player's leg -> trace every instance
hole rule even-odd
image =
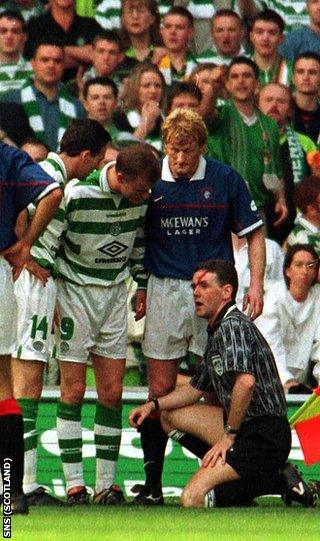
[[[63,470],[66,482],[67,500],[70,505],[80,505],[88,503],[88,494],[85,487],[82,459],[82,442],[81,413],[86,384],[86,370],[89,353],[92,343],[90,321],[87,312],[88,299],[84,288],[59,280],[58,282],[57,303],[60,320],[59,331],[56,338],[57,356],[60,367],[60,378],[61,396],[57,409],[57,430]]]
[[[100,288],[96,288],[96,292],[92,292],[99,301],[99,310],[95,310],[91,317],[92,327],[95,331],[95,344],[91,350],[91,356],[95,375],[98,398],[96,410],[94,429],[96,449],[96,474],[94,503],[102,505],[111,505],[123,503],[124,497],[121,490],[115,483],[116,468],[120,446],[122,426],[122,402],[123,380],[125,372],[125,362],[127,342],[127,289],[124,282],[105,289],[102,303]]]
[[[14,399],[11,378],[11,353],[12,349],[16,323],[16,304],[13,290],[12,277],[12,271],[9,265],[4,259],[0,257],[0,297],[1,301],[0,322],[0,462],[1,473],[4,474],[5,459],[9,458],[11,461],[10,465],[11,493],[11,508],[13,513],[28,513],[28,505],[22,489],[23,473],[23,422],[21,414],[21,410],[16,400]]]
[[[125,359],[116,359],[106,358],[93,354],[91,356],[95,375],[98,398],[96,409],[94,424],[94,433],[96,449],[96,476],[94,502],[101,505],[114,505],[124,503],[124,497],[120,488],[115,484],[116,468],[120,449],[122,425],[122,400],[123,380],[125,372]]]
[[[18,308],[17,331],[12,363],[12,370],[14,393],[19,402],[22,412],[24,423],[24,479],[23,486],[30,505],[59,505],[59,501],[48,494],[45,488],[40,486],[37,481],[37,445],[38,435],[36,427],[40,397],[42,391],[44,367],[50,356],[50,340],[56,297],[56,284],[50,276],[45,287],[38,278],[30,274],[27,270],[23,270],[15,285],[15,294]]]
[[[152,275],[148,283],[147,300],[146,323],[143,344],[143,351],[147,359],[147,369],[149,389],[149,397],[161,397],[175,388],[179,362],[186,354],[188,350],[188,335],[185,328],[189,307],[188,294],[185,294],[185,280],[160,279]],[[143,449],[146,480],[145,486],[134,499],[134,503],[149,504],[162,504],[163,500],[161,484],[161,480],[167,437],[161,426],[160,418],[157,414],[145,420],[140,429],[142,450]],[[193,297],[188,282],[189,296]]]

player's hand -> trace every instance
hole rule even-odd
[[[218,442],[207,452],[203,458],[202,463],[202,467],[214,467],[219,459],[221,463],[223,466],[226,462],[226,455],[227,451],[231,448],[234,443],[236,436],[231,434],[224,434]]]
[[[288,216],[288,210],[286,204],[283,200],[280,200],[276,202],[275,207],[275,212],[278,216],[277,220],[273,224],[275,227],[278,226],[285,221]]]
[[[129,415],[129,422],[131,426],[135,428],[139,428],[146,418],[154,411],[155,407],[153,402],[147,402],[147,403],[132,410]]]
[[[12,268],[12,272],[13,280],[16,281],[20,274],[26,263],[32,259],[30,253],[31,246],[27,241],[23,240],[19,240],[9,248],[1,252],[1,254],[8,262]]]
[[[138,321],[144,317],[146,312],[146,290],[138,289],[136,293],[135,302],[135,321]]]
[[[254,320],[262,313],[263,309],[263,288],[259,286],[250,286],[248,291],[243,299],[243,311],[245,311],[250,319]]]
[[[25,268],[32,274],[38,278],[44,286],[45,286],[50,276],[50,271],[40,266],[35,260],[31,259],[25,264]]]

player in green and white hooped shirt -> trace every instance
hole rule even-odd
[[[149,147],[143,144],[135,144],[120,151],[115,162],[110,162],[100,171],[93,172],[86,180],[75,183],[66,192],[66,218],[68,226],[61,244],[57,262],[60,277],[58,281],[58,308],[60,316],[60,335],[57,345],[57,356],[60,362],[61,384],[61,401],[58,407],[57,429],[64,474],[66,479],[67,501],[71,505],[88,503],[88,496],[84,484],[82,462],[81,410],[86,384],[86,373],[87,359],[91,358],[95,374],[98,398],[94,428],[96,451],[96,475],[94,503],[105,505],[120,503],[124,500],[122,492],[114,483],[116,464],[120,447],[122,383],[125,370],[126,344],[126,280],[131,274],[138,284],[136,303],[136,320],[140,319],[145,313],[146,289],[146,274],[143,268],[144,246],[143,225],[149,191],[159,174],[157,161]]]
[[[23,412],[24,424],[25,459],[24,489],[30,505],[47,505],[59,503],[47,493],[43,487],[39,487],[36,478],[37,454],[37,437],[36,424],[39,400],[42,392],[42,380],[44,367],[50,356],[50,336],[56,299],[55,266],[55,259],[61,236],[64,229],[65,204],[63,199],[54,217],[31,250],[33,261],[27,264],[16,283],[15,290],[18,306],[18,319],[16,340],[12,363],[12,370],[15,395],[18,399]],[[66,131],[61,141],[61,154],[50,153],[45,161],[40,163],[41,167],[63,186],[74,177],[82,178],[98,166],[104,155],[105,148],[110,139],[109,135],[97,121],[86,119],[74,121]],[[32,204],[27,211],[27,219],[32,219],[36,208]],[[19,219],[19,228],[23,231],[24,214]],[[37,270],[41,279],[34,275],[35,270]]]
[[[25,22],[20,14],[15,12],[6,11],[0,14],[0,94],[4,93],[10,90],[20,88],[24,83],[32,74],[32,68],[30,63],[23,58],[22,54],[27,35]]]

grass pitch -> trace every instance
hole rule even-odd
[[[266,540],[311,541],[320,539],[320,506],[312,509],[305,509],[297,505],[287,508],[277,499],[262,498],[257,507],[247,508],[212,509],[190,510],[180,508],[177,503],[167,504],[162,508],[113,507],[44,508],[32,508],[29,516],[17,516],[12,518],[12,539],[16,541],[98,541],[102,540],[123,541],[207,541],[247,541]]]

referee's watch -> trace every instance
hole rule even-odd
[[[235,429],[230,426],[229,424],[225,424],[224,428],[224,432],[227,434],[236,435],[239,433],[239,429]]]

